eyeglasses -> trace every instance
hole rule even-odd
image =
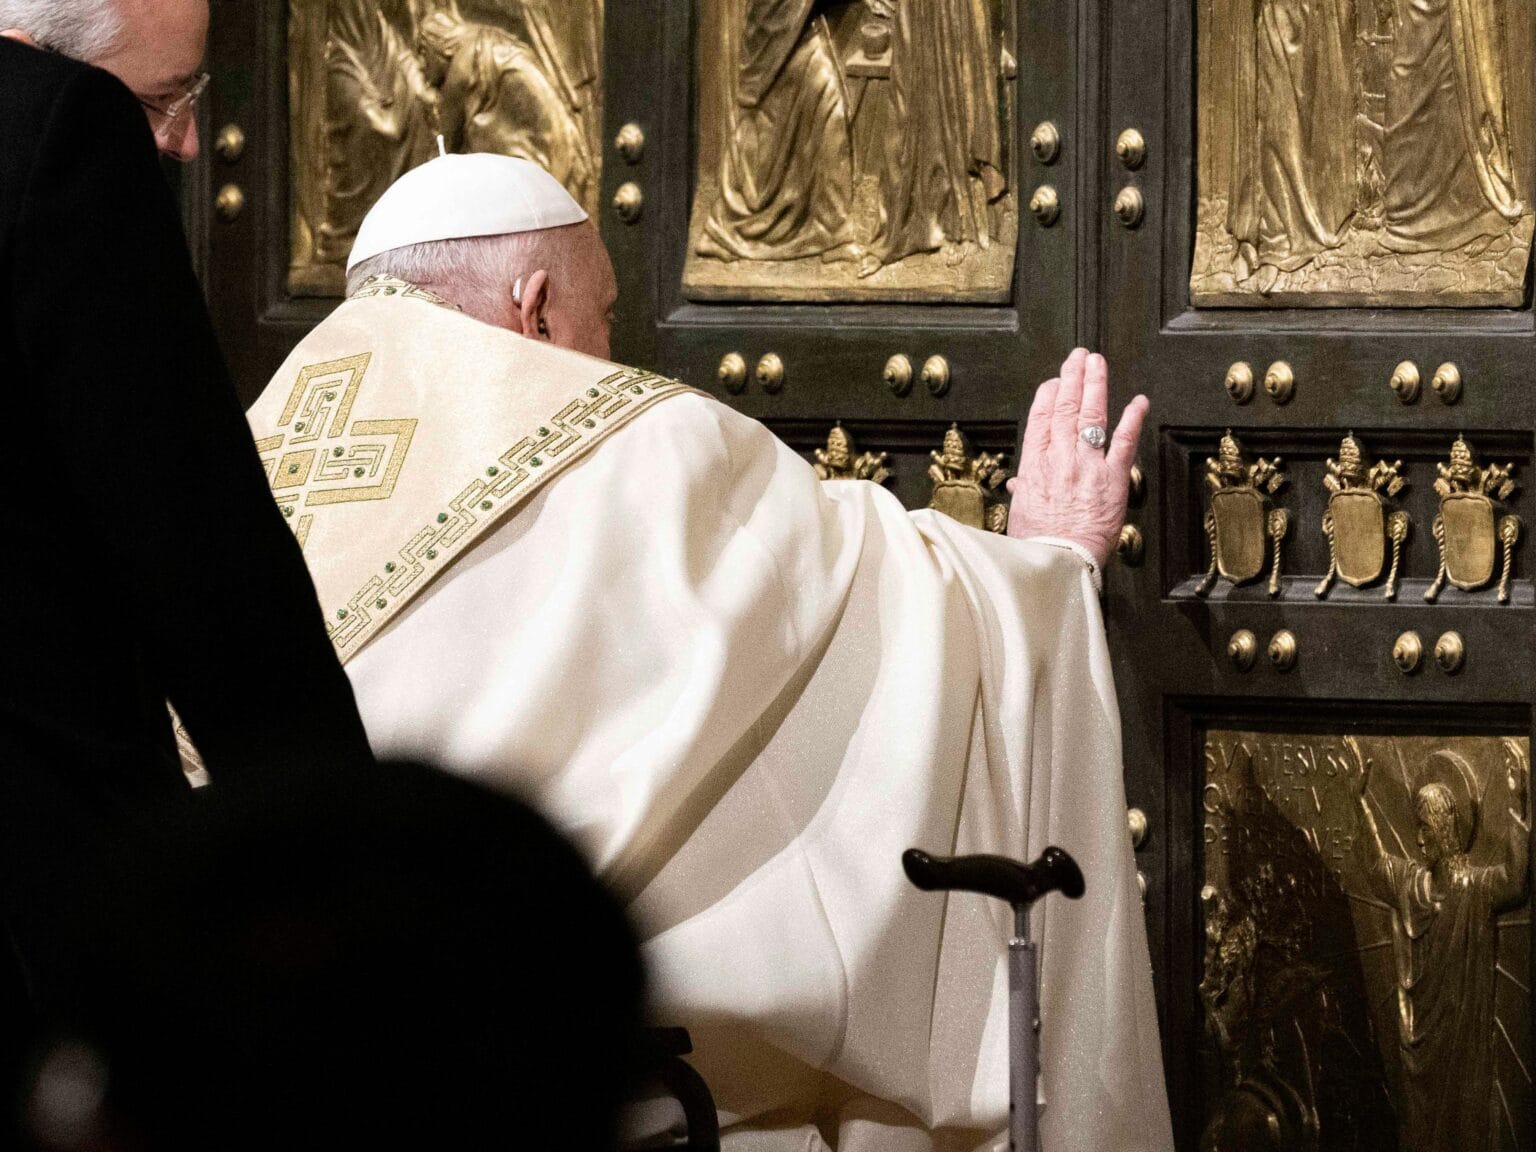
[[[166,125],[173,123],[190,113],[211,82],[211,76],[203,71],[195,76],[180,96],[167,103],[156,103],[139,98],[140,104],[148,111],[163,119]]]

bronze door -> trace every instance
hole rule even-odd
[[[598,215],[621,281],[615,358],[676,375],[765,421],[830,474],[876,477],[913,506],[931,503],[984,526],[996,516],[990,456],[1011,454],[1031,390],[1078,341],[1104,348],[1119,402],[1144,389],[1155,404],[1140,458],[1144,479],[1106,595],[1176,1126],[1184,1149],[1532,1147],[1528,755],[1533,693],[1530,475],[1536,405],[1524,373],[1536,335],[1525,269],[1531,240],[1533,0],[1338,4],[1242,0],[1103,5],[1089,0],[816,0],[788,27],[760,0],[626,0],[620,4],[445,0],[214,0],[212,94],[200,111],[212,149],[184,181],[194,244],[242,396],[253,399],[294,343],[336,303],[349,227],[395,169],[431,153],[434,129],[457,146],[537,153]],[[1459,1090],[1455,1106],[1427,1087],[1449,1067]],[[1447,895],[1458,875],[1483,903]]]
[[[1104,347],[1120,394],[1149,393],[1154,423],[1142,449],[1146,500],[1129,515],[1142,557],[1112,574],[1107,606],[1122,707],[1130,800],[1146,813],[1143,869],[1176,1129],[1183,1149],[1521,1149],[1533,1147],[1529,806],[1533,608],[1528,491],[1536,413],[1528,378],[1536,332],[1525,274],[1532,230],[1531,4],[1304,4],[1281,0],[1170,2],[1094,9],[1104,103],[1096,121],[1094,171],[1101,255],[1086,334]]]

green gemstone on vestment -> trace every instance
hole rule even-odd
[[[293,508],[290,506],[285,506],[282,511],[285,517],[291,517],[293,514]]]
[[[530,461],[531,466],[536,467],[541,467],[542,461],[540,457],[535,456]]]
[[[359,466],[354,469],[354,476],[360,478],[364,475],[365,471],[363,467]]]
[[[439,524],[446,523],[448,519],[447,513],[439,513],[437,517],[437,521]]]
[[[298,432],[304,432],[306,425],[302,422],[295,424],[295,430]]]
[[[333,448],[333,456],[339,458],[344,454],[344,449],[340,447]]]
[[[538,430],[537,435],[541,437],[545,437],[549,435],[548,429],[545,427],[540,427]]]
[[[343,620],[347,617],[348,613],[346,609],[339,609],[336,614],[338,620]]]
[[[334,401],[336,398],[336,394],[333,390],[325,394],[325,399],[328,401]]]
[[[387,562],[384,566],[385,573],[393,573],[396,569],[395,563],[391,562]]]
[[[589,429],[595,428],[595,422],[590,418],[583,421],[584,426]]]
[[[425,557],[429,560],[435,560],[437,556],[436,550],[428,550]]]
[[[594,398],[598,397],[599,393],[597,389],[593,388],[588,390],[587,394],[590,398]]]
[[[379,609],[386,607],[386,599],[380,598],[375,601],[375,607]]]
[[[299,470],[299,466],[296,464],[290,465],[287,471],[290,475],[297,474]]]
[[[494,477],[499,474],[499,468],[495,466],[492,466],[487,469],[487,476]]]
[[[483,500],[480,506],[482,510],[489,511],[493,506],[492,501],[488,500]]]

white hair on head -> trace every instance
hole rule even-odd
[[[357,293],[370,276],[387,275],[429,290],[461,308],[467,314],[481,320],[503,314],[515,282],[542,268],[556,281],[562,278],[568,246],[570,226],[519,233],[426,242],[390,250],[359,263],[348,275],[347,296]]]
[[[0,29],[20,29],[41,46],[82,62],[96,62],[110,55],[119,43],[124,23],[120,0],[0,0]]]

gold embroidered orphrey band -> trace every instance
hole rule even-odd
[[[377,570],[347,595],[344,603],[325,603],[328,633],[344,665],[475,542],[610,435],[661,400],[695,390],[675,380],[613,365],[614,370],[583,388],[570,390],[544,420],[506,438],[511,442],[497,456],[464,466],[466,475],[443,491],[452,493],[403,538],[386,543],[391,550],[379,552]],[[290,521],[302,548],[307,542],[316,516],[328,505],[391,499],[419,423],[415,419],[349,420],[370,365],[371,353],[302,367],[279,420],[279,433],[256,442],[279,508]],[[316,580],[322,596],[336,591]]]
[[[436,514],[388,553],[381,553],[379,569],[340,606],[329,605],[328,632],[343,665],[471,545],[616,430],[660,400],[692,390],[676,381],[640,372],[616,371],[568,400],[541,425],[528,430],[475,476],[466,480]],[[261,440],[262,459],[282,511],[290,519],[303,546],[318,506],[355,500],[388,499],[409,448],[414,421],[359,421],[350,426],[355,438],[370,434],[396,437],[395,451],[370,453],[383,462],[381,483],[350,489],[328,486],[329,473],[306,463],[295,464],[282,436]],[[338,371],[366,373],[366,354],[358,366],[341,361],[307,367],[303,372],[317,378]],[[357,471],[355,448],[339,444],[330,450],[335,461]],[[284,482],[308,472],[306,485]],[[302,374],[294,392],[298,393],[309,382]]]

